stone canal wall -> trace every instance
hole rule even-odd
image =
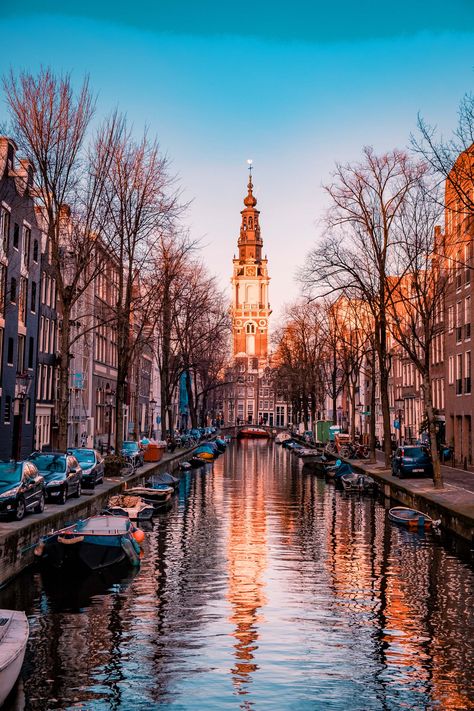
[[[122,492],[153,474],[174,470],[180,462],[188,458],[192,448],[172,455],[165,455],[160,462],[146,464],[131,476],[126,478],[107,479],[94,490],[84,490],[80,499],[68,499],[66,505],[48,504],[43,514],[27,514],[22,522],[0,522],[0,588],[15,576],[34,562],[34,549],[40,538],[49,534],[53,531],[74,523],[79,520],[99,513],[106,507],[109,497]]]

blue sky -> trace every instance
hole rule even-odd
[[[77,81],[87,71],[103,114],[119,104],[139,131],[146,122],[172,160],[191,205],[187,219],[194,235],[203,238],[205,259],[224,287],[228,287],[246,181],[246,158],[254,159],[254,178],[265,247],[270,261],[271,301],[277,317],[283,303],[297,295],[294,272],[317,237],[325,202],[321,185],[328,180],[334,161],[357,160],[363,145],[372,145],[379,151],[407,145],[419,111],[447,134],[455,124],[458,103],[463,94],[472,90],[474,62],[474,6],[466,0],[454,0],[448,8],[436,0],[429,3],[402,0],[390,7],[368,0],[360,13],[360,3],[259,2],[255,5],[239,3],[185,2],[95,3],[85,0],[77,7],[50,0],[38,4],[24,0],[19,7],[3,8],[0,74],[11,67],[34,70],[41,64],[72,72]],[[6,116],[4,106],[0,105],[0,120]]]

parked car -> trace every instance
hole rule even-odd
[[[45,483],[37,468],[33,463],[25,461],[0,461],[0,516],[14,517],[18,521],[22,520],[27,511],[42,513],[45,505]]]
[[[121,454],[126,458],[136,467],[142,466],[144,462],[144,453],[137,442],[131,440],[127,440],[123,442],[122,447]]]
[[[82,495],[82,469],[76,458],[69,454],[50,452],[36,452],[29,457],[29,461],[34,463],[45,480],[46,492],[47,499],[60,504],[65,504],[68,497],[73,495],[78,498]]]
[[[103,482],[104,478],[104,461],[100,453],[93,449],[80,448],[68,449],[68,453],[76,458],[80,465],[82,470],[82,486],[88,488],[94,488],[98,484]]]
[[[423,446],[403,446],[397,448],[392,458],[392,474],[400,478],[405,477],[425,476],[430,477],[433,475],[433,468],[431,456],[428,449]]]

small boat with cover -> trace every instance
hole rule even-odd
[[[389,510],[389,520],[400,525],[406,526],[411,529],[417,529],[419,528],[428,529],[437,524],[430,516],[417,510],[406,507],[394,507]]]
[[[146,487],[153,487],[157,485],[164,485],[172,487],[175,491],[179,487],[180,479],[175,476],[169,472],[166,472],[154,475],[146,481]]]
[[[111,497],[108,502],[107,510],[104,513],[109,513],[115,516],[128,516],[131,521],[138,521],[151,520],[154,513],[154,507],[144,501],[141,497],[124,494],[120,494]]]
[[[144,533],[133,525],[129,518],[124,516],[98,515],[79,521],[72,525],[56,531],[41,540],[34,551],[37,558],[55,568],[64,569],[64,568],[96,570],[110,566],[128,560],[133,566],[138,566],[140,561],[140,544],[144,539]]]
[[[137,496],[143,499],[146,503],[151,504],[156,508],[161,506],[169,502],[174,492],[174,488],[165,484],[158,484],[150,485],[146,484],[144,485],[139,485],[127,490],[127,494],[134,496]]]
[[[5,609],[0,609],[0,707],[4,703],[16,683],[22,667],[29,635],[29,627],[27,618],[25,612]]]
[[[355,471],[341,475],[341,482],[345,491],[364,492],[374,491],[377,485],[374,479],[368,475],[356,472]]]

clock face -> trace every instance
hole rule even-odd
[[[262,327],[266,326],[266,321],[264,320],[259,320],[259,326]]]
[[[256,267],[251,266],[246,268],[246,275],[249,276],[256,276]]]
[[[242,321],[238,319],[238,320],[235,321],[235,325],[238,326],[242,326]]]

